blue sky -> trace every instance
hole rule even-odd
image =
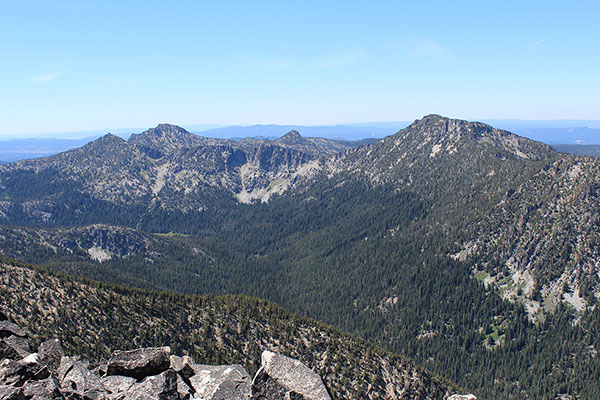
[[[600,119],[600,1],[403,2],[399,1],[239,1],[53,1],[0,1],[0,135],[153,126],[162,121],[180,124],[252,124],[256,123],[323,124],[355,122],[413,120],[431,112],[465,119],[515,118],[530,119]]]

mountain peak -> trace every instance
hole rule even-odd
[[[445,120],[449,120],[452,118],[442,116],[442,115],[431,113],[433,114],[428,114],[424,116],[423,116],[421,120],[415,120],[418,121],[434,121]]]
[[[154,158],[160,158],[167,152],[177,148],[198,146],[203,144],[203,138],[191,133],[179,126],[165,123],[161,123],[154,128],[151,128],[139,134],[132,134],[128,143],[139,145]]]
[[[276,142],[286,144],[296,144],[301,143],[305,141],[305,138],[302,137],[299,132],[295,130],[292,130],[288,132],[283,136],[276,140]]]
[[[286,133],[283,137],[296,138],[300,138],[302,137],[300,133],[296,130],[290,130],[290,131]]]
[[[124,139],[109,132],[105,135],[87,144],[102,145],[118,144],[127,142]]]
[[[458,119],[454,119],[436,114],[428,114],[420,119],[416,119],[413,123],[408,126],[407,129],[414,128],[430,127],[437,126],[446,125],[446,131],[453,128],[470,123],[467,121]]]
[[[169,130],[175,130],[188,132],[185,129],[179,126],[173,124],[167,123],[160,123],[154,128],[150,128],[152,129],[156,129],[164,131]]]
[[[90,142],[78,149],[73,149],[68,151],[67,153],[76,153],[80,150],[89,155],[94,154],[98,156],[103,156],[106,154],[111,153],[113,154],[120,151],[124,151],[127,147],[127,141],[122,138],[111,133],[107,133],[106,135],[102,136],[97,139]]]
[[[132,138],[137,138],[142,136],[158,138],[165,137],[169,137],[174,138],[178,136],[186,136],[193,135],[183,128],[176,125],[165,123],[160,123],[155,128],[151,128],[145,131],[138,135],[132,135]]]
[[[436,155],[445,153],[453,155],[463,152],[468,155],[477,146],[479,153],[485,148],[495,147],[499,151],[507,151],[522,159],[539,160],[546,159],[554,154],[551,148],[545,144],[524,138],[508,131],[498,129],[481,122],[454,119],[435,114],[429,114],[415,121],[392,137],[394,141],[400,141],[403,147],[409,148],[414,147],[411,151],[416,151],[420,149],[425,158],[434,159]]]
[[[110,141],[124,141],[124,139],[120,137],[109,132],[107,134],[97,139],[97,140]]]

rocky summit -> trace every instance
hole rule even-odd
[[[30,347],[28,333],[11,322],[4,320],[0,322],[0,359],[0,400],[42,399],[148,400],[152,399],[175,400],[197,399],[202,400],[286,400],[295,399],[318,400],[332,400],[320,376],[297,360],[268,351],[263,352],[261,365],[253,380],[241,365],[199,365],[190,357],[172,355],[170,347],[146,348],[113,352],[109,360],[92,363],[77,356],[73,357],[66,355],[57,338],[42,342],[36,351]],[[457,397],[453,395],[447,399],[476,399],[473,397]],[[13,337],[19,338],[18,344],[14,342]]]
[[[26,332],[8,321],[1,321],[0,326],[2,349],[0,367],[0,400],[30,399],[110,399],[129,400],[140,399],[183,399],[226,400],[263,399],[268,400],[301,399],[330,400],[330,396],[319,376],[297,360],[265,351],[263,355],[263,364],[253,380],[242,366],[236,365],[213,366],[196,364],[190,357],[178,357],[171,354],[169,347],[136,349],[127,351],[115,351],[109,360],[94,364],[78,357],[66,356],[57,339],[43,342],[35,352],[30,348]],[[10,341],[14,336],[23,339],[17,344]],[[294,366],[292,371],[285,370],[290,365]]]

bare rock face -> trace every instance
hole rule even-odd
[[[459,394],[454,394],[447,398],[447,400],[477,400],[476,396],[472,394],[463,395]]]
[[[193,367],[195,374],[189,378],[190,385],[194,392],[194,398],[199,398],[209,400],[247,400],[251,398],[251,382],[249,374],[239,365],[209,366],[211,365],[198,365],[194,364]]]
[[[60,388],[54,377],[51,376],[45,379],[37,381],[32,381],[26,382],[23,386],[23,394],[27,399],[36,400],[59,399],[63,399],[64,397],[62,393],[60,392]]]
[[[16,358],[24,358],[31,354],[31,350],[28,339],[25,337],[21,337],[13,335],[2,339],[3,344],[13,353],[16,353]],[[4,345],[0,345],[1,348]]]
[[[23,392],[23,388],[21,387],[16,387],[5,385],[0,385],[0,400],[18,400],[25,399]]]
[[[0,319],[0,359],[20,360],[28,356],[32,353],[29,343],[27,332],[14,324],[5,319],[6,315],[1,312]]]
[[[139,380],[147,376],[159,374],[168,369],[170,365],[170,349],[167,345],[166,347],[146,348],[127,351],[118,351],[114,352],[108,362],[108,375],[117,375],[130,376]]]
[[[65,354],[63,349],[58,339],[54,339],[43,342],[38,349],[38,355],[39,361],[45,364],[51,371],[55,371],[59,368],[62,358]]]
[[[252,393],[253,399],[265,399],[274,400],[283,399],[331,400],[331,399],[320,377],[313,371],[300,362],[288,357],[265,350],[262,354],[261,366],[254,379],[252,385]]]
[[[331,400],[320,377],[300,362],[287,357],[266,351],[262,354],[262,365],[253,381],[241,365],[223,365],[217,366],[196,364],[189,356],[170,356],[170,347],[143,348],[127,351],[115,351],[109,361],[92,368],[88,362],[77,357],[66,356],[60,342],[56,339],[43,342],[35,352],[21,358],[16,351],[10,353],[16,360],[2,355],[0,362],[0,400],[50,400],[54,399],[93,400],[243,400],[259,399],[268,400]],[[3,337],[0,342],[6,346],[6,339],[11,337],[14,342],[29,348],[25,331],[6,321],[2,321]]]
[[[0,366],[0,384],[15,386],[22,386],[27,380],[39,380],[47,378],[49,374],[48,370],[38,362],[36,352],[18,361],[4,360]]]
[[[17,360],[24,357],[29,354],[23,354],[23,349],[19,346],[15,346],[13,342],[12,344],[10,338],[17,338],[14,336],[10,336],[10,337],[0,340],[0,359],[4,359]]]
[[[79,398],[98,399],[105,398],[106,391],[98,376],[92,373],[83,362],[70,360],[68,357],[63,357],[61,361],[60,371],[62,376],[60,383],[62,393],[68,397],[75,398]]]
[[[120,399],[124,397],[126,392],[137,383],[136,379],[131,377],[121,376],[116,375],[112,375],[101,378],[101,381],[105,389],[108,391],[110,399]]]
[[[191,357],[185,356],[181,357],[175,356],[170,356],[170,368],[174,370],[179,374],[185,379],[188,379],[195,374],[194,366],[196,365]]]
[[[146,377],[143,381],[132,386],[127,392],[125,398],[129,400],[151,400],[155,399],[164,400],[179,400],[179,394],[177,390],[177,374],[173,369],[168,369],[160,374]]]
[[[180,400],[187,400],[191,399],[194,394],[194,391],[190,386],[182,377],[179,373],[177,376],[177,391],[179,395]]]
[[[23,337],[27,337],[27,332],[23,329],[13,323],[6,320],[2,320],[4,321],[0,321],[0,338],[5,338],[11,336]]]
[[[273,380],[262,368],[257,371],[252,384],[252,398],[258,400],[271,400],[269,399],[277,400],[300,399],[304,399],[303,395],[291,390],[277,382],[274,378]]]

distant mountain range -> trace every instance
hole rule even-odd
[[[600,157],[600,145],[563,144],[553,145],[553,146],[557,151],[570,154],[587,156]]]
[[[347,142],[345,146],[355,146],[351,142],[359,142],[358,145],[368,143],[385,136],[392,134],[402,127],[391,128],[352,126],[306,126],[284,125],[255,125],[245,127],[237,126],[205,130],[191,131],[206,138],[231,139],[238,141],[245,139],[251,139],[274,140],[293,130],[302,132],[303,136],[330,139],[340,142]],[[79,139],[40,138],[15,139],[0,141],[0,162],[9,162],[27,159],[46,157],[82,146],[102,136],[98,134]],[[128,139],[130,134],[119,133],[116,135]]]
[[[600,145],[600,128],[574,127],[572,128],[547,128],[525,129],[516,132],[523,136],[549,144],[554,145]]]
[[[351,141],[373,138],[378,139],[392,134],[408,125],[408,122],[398,122],[386,127],[366,125],[345,125],[323,126],[280,125],[268,125],[234,126],[193,132],[206,137],[225,138],[244,138],[248,137],[272,139],[277,138],[290,131],[295,130],[300,132],[305,136]]]
[[[190,125],[186,126],[189,132],[209,138],[241,140],[247,138],[274,140],[290,131],[295,130],[306,136],[332,139],[340,141],[354,141],[379,139],[392,134],[409,125],[408,121],[359,123],[324,126],[280,125],[275,124],[242,126]],[[491,125],[511,131],[525,137],[553,145],[600,145],[600,121],[588,120],[542,120],[538,121],[516,120],[485,120]],[[107,133],[97,130],[68,134],[72,136],[86,136],[80,139],[65,139],[56,134],[57,138],[47,137],[4,140],[0,142],[0,163],[48,156],[81,146]],[[594,148],[581,147],[565,147],[560,150],[568,153],[597,156]],[[135,129],[117,129],[111,133],[127,139]]]

